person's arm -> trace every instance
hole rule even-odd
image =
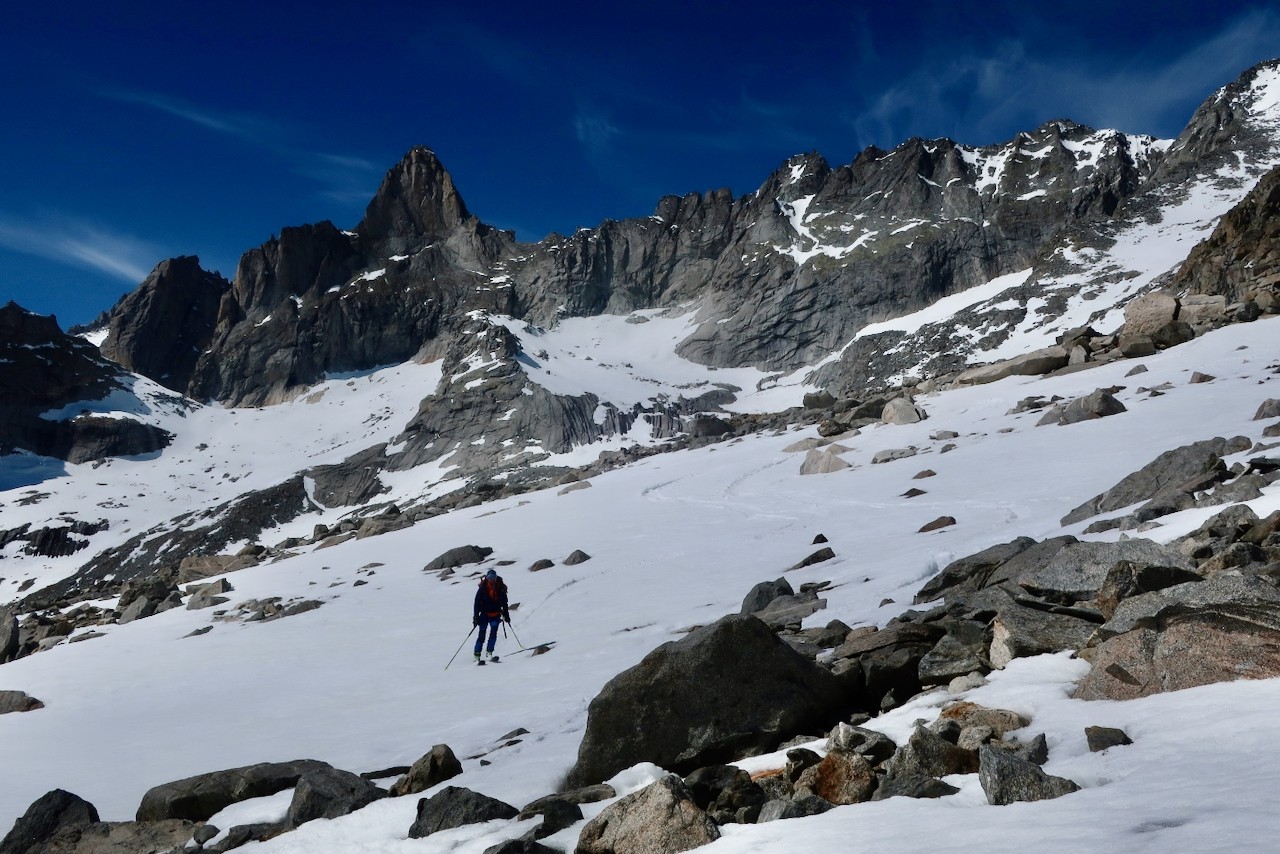
[[[503,584],[501,591],[501,611],[503,619],[506,623],[510,623],[510,619],[508,607],[508,592],[505,584]]]

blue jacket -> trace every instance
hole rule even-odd
[[[493,619],[500,617],[504,620],[509,621],[507,588],[500,576],[492,581],[486,578],[482,578],[479,584],[474,603],[473,613],[476,620]]]

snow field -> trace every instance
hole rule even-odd
[[[1149,372],[1125,379],[1133,360],[1052,379],[1017,378],[920,398],[930,418],[917,425],[873,427],[842,442],[855,469],[800,478],[802,455],[781,450],[813,430],[761,436],[653,458],[592,479],[593,488],[560,496],[548,490],[448,514],[402,530],[231,574],[232,602],[274,596],[325,600],[317,611],[267,623],[216,623],[203,637],[183,637],[211,623],[211,611],[176,610],[106,631],[107,637],[56,648],[0,667],[0,689],[22,689],[46,702],[45,710],[0,718],[0,822],[6,828],[38,795],[59,786],[91,800],[106,820],[130,819],[146,788],[185,776],[256,762],[315,757],[356,772],[412,762],[436,743],[448,743],[463,761],[465,774],[450,781],[518,805],[554,790],[576,755],[589,701],[607,680],[686,628],[737,610],[748,588],[762,579],[831,580],[827,607],[805,623],[882,624],[901,611],[934,568],[996,542],[1080,531],[1058,527],[1059,517],[1168,448],[1215,435],[1260,437],[1264,423],[1250,420],[1261,400],[1278,395],[1276,322],[1266,320],[1219,331],[1148,360]],[[1076,778],[1087,790],[1049,803],[988,808],[971,778],[952,800],[886,802],[838,809],[820,818],[728,830],[711,851],[784,851],[857,838],[876,851],[918,851],[928,840],[980,844],[991,850],[1147,850],[1156,846],[1205,851],[1212,839],[1251,844],[1280,829],[1259,799],[1278,750],[1264,734],[1280,687],[1273,681],[1212,686],[1124,704],[1084,703],[1066,698],[1082,664],[1053,656],[1017,662],[970,698],[1034,715],[1030,731],[1050,734],[1050,773]],[[525,830],[507,823],[405,841],[417,798],[400,798],[333,822],[319,821],[258,847],[264,850],[477,851]],[[512,591],[514,628],[526,645],[558,641],[546,656],[522,654],[483,670],[468,662],[472,582],[463,568],[451,583],[419,569],[439,552],[466,543],[491,546]],[[1034,427],[1038,414],[1004,415],[1019,399],[1034,394],[1074,397],[1107,385],[1122,385],[1126,414],[1065,427]],[[1098,756],[1083,751],[1083,725],[1123,725],[1137,744]],[[900,740],[915,717],[931,718],[943,698],[934,695],[873,722]],[[1189,530],[1221,508],[1180,513],[1146,536],[1164,540]],[[799,571],[783,572],[810,552],[816,533],[826,533],[838,558]],[[875,451],[913,445],[923,452],[912,458],[872,466]],[[925,535],[915,530],[943,513],[957,517],[957,526]],[[930,432],[957,430],[956,450],[942,455]],[[496,739],[520,726],[531,731],[518,745],[496,750]],[[578,567],[558,563],[577,547],[594,557]],[[1169,381],[1175,388],[1153,399],[1135,390]],[[1275,487],[1254,504],[1262,512],[1280,503]],[[559,565],[537,574],[525,568],[542,556]],[[1216,375],[1212,383],[1187,384],[1193,369]],[[914,500],[899,497],[913,485],[928,491]],[[448,672],[443,667],[460,643],[466,647]],[[937,476],[913,480],[926,467]]]

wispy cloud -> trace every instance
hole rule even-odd
[[[189,122],[198,126],[270,148],[281,135],[281,128],[275,123],[260,117],[216,110],[178,98],[155,92],[132,90],[105,89],[100,92],[105,97],[117,101],[145,106]]]
[[[1280,14],[1265,9],[1248,12],[1207,33],[1205,40],[1163,63],[1144,56],[1112,57],[1047,55],[1032,51],[1016,38],[999,43],[988,52],[956,55],[923,65],[881,92],[868,107],[847,117],[861,144],[893,145],[912,135],[948,135],[973,144],[991,143],[1050,118],[1071,118],[1101,127],[1115,127],[1129,132],[1170,133],[1175,125],[1190,118],[1187,106],[1205,97],[1212,86],[1225,83],[1258,58],[1280,52]]]
[[[211,131],[231,137],[283,159],[294,173],[320,183],[319,195],[345,203],[369,199],[382,169],[364,157],[313,150],[291,143],[291,130],[280,122],[249,114],[218,110],[160,93],[134,90],[101,90],[103,96],[117,101],[145,106]]]
[[[16,252],[46,259],[61,264],[94,270],[130,284],[137,284],[144,279],[158,258],[166,257],[165,251],[155,244],[131,236],[118,234],[91,224],[63,217],[43,218],[35,222],[0,212],[0,246]]]
[[[580,104],[573,120],[575,135],[589,156],[594,158],[605,155],[613,141],[621,132],[606,112],[592,105]]]

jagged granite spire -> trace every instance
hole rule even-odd
[[[104,355],[130,370],[148,376],[174,391],[185,392],[200,353],[206,349],[213,337],[222,298],[231,288],[231,283],[217,273],[204,270],[196,256],[182,256],[161,261],[138,288],[123,297],[107,314],[108,333],[101,346]]]
[[[427,147],[419,146],[409,151],[396,166],[389,170],[375,196],[367,208],[365,216],[357,231],[363,237],[376,241],[392,240],[398,238],[419,238],[443,235],[472,218],[451,177],[435,154]]]

